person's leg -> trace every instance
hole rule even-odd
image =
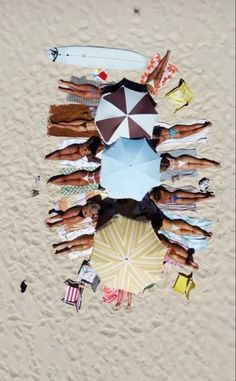
[[[175,253],[176,254],[171,254],[170,257],[172,259],[178,263],[179,264],[185,266],[191,267],[193,269],[198,269],[199,267],[199,265],[195,262],[192,260],[192,261],[187,258],[186,259],[181,256],[179,256],[179,255]]]
[[[65,246],[70,247],[76,246],[81,244],[85,244],[89,243],[89,244],[93,243],[94,237],[94,235],[82,235],[70,241],[65,241],[55,244],[52,245],[53,248],[57,248],[61,246]]]
[[[176,234],[181,235],[194,235],[198,236],[211,237],[212,233],[204,230],[197,226],[192,225],[181,219],[175,219],[171,220],[171,219],[165,217],[163,220],[163,225],[162,223],[161,229],[165,230],[169,230]]]
[[[82,91],[86,92],[92,90],[97,89],[97,86],[96,86],[89,84],[77,84],[69,81],[65,81],[61,79],[60,78],[59,82],[66,86],[70,87],[72,89],[79,90],[77,91]]]
[[[154,83],[155,87],[158,87],[160,83],[163,76],[165,70],[167,66],[170,54],[170,50],[167,50],[166,54],[165,55],[161,60],[158,65],[148,77],[147,82],[148,83],[154,80]]]
[[[215,161],[203,158],[196,158],[192,156],[188,155],[182,155],[178,157],[174,159],[173,158],[175,169],[190,170],[202,169],[206,168],[217,167],[221,164]]]
[[[58,185],[76,185],[80,186],[87,185],[88,183],[88,181],[83,178],[87,176],[90,174],[89,171],[83,170],[79,170],[67,175],[58,175],[51,177],[48,181],[48,183],[50,183]]]
[[[121,304],[123,297],[124,291],[120,289],[118,289],[118,292],[116,304],[114,305],[114,309],[117,310],[119,310],[121,306]]]
[[[71,125],[65,126],[66,125],[52,124],[48,124],[47,130],[47,134],[53,136],[76,137],[88,137],[95,136],[93,135],[99,136],[99,134],[97,130],[91,129],[87,129],[86,124],[84,121],[84,125],[75,126]]]
[[[203,199],[208,197],[210,196],[206,193],[196,192],[192,192],[181,190],[177,190],[171,193],[174,194],[178,197],[185,199],[186,198],[190,199],[190,198],[194,199],[199,198],[203,198]]]
[[[127,296],[128,300],[126,307],[127,310],[130,310],[131,309],[132,297],[132,293],[131,292],[127,292]]]
[[[82,98],[89,99],[100,99],[101,95],[100,90],[97,88],[93,86],[90,89],[90,90],[85,91],[69,89],[70,88],[64,88],[59,86],[58,89],[68,94],[71,94]]]
[[[74,245],[73,247],[69,247],[61,249],[56,249],[54,254],[57,255],[64,255],[70,253],[70,252],[79,251],[90,249],[92,246],[93,245],[89,243],[85,243],[85,244]]]
[[[71,160],[66,158],[67,157],[69,157],[71,155],[75,154],[78,150],[80,146],[80,144],[72,144],[60,150],[57,150],[45,156],[45,159],[54,160]]]
[[[202,123],[197,123],[189,125],[188,125],[177,124],[171,127],[178,133],[187,132],[191,131],[192,133],[193,131],[205,128],[212,126],[211,122],[206,122]]]

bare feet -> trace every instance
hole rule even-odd
[[[119,310],[121,307],[121,303],[117,302],[113,307],[114,310]]]
[[[204,122],[203,126],[206,127],[211,127],[212,125],[212,123],[208,121]]]

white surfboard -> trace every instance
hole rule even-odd
[[[124,49],[102,47],[96,46],[66,46],[62,47],[57,47],[47,50],[47,57],[53,62],[75,65],[93,68],[119,69],[124,70],[138,70],[144,68],[146,64],[146,58],[142,55],[136,52]]]

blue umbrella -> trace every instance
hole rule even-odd
[[[150,147],[145,138],[139,139],[134,139],[120,138],[113,144],[103,150],[100,180],[102,187],[104,187],[110,197],[119,199],[122,198],[131,198],[139,201],[152,188],[160,184],[160,156]]]

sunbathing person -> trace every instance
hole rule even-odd
[[[69,174],[65,175],[59,175],[53,176],[46,182],[51,183],[57,185],[63,185],[82,186],[86,186],[90,184],[99,184],[100,180],[100,167],[98,167],[98,168],[92,171],[83,170],[79,170]]]
[[[190,192],[179,189],[176,190],[172,192],[167,190],[163,185],[153,188],[149,194],[150,199],[156,204],[161,204],[172,203],[180,205],[192,204],[194,202],[200,202],[210,198],[214,198],[215,196],[213,192],[208,192],[204,193],[200,192]]]
[[[185,125],[179,124],[174,125],[170,128],[167,128],[159,126],[155,126],[153,132],[153,143],[157,146],[163,142],[167,140],[174,139],[181,139],[198,133],[213,125],[210,123],[212,122],[207,121],[203,123],[197,123],[189,125]]]
[[[90,202],[87,204],[82,206],[80,205],[72,207],[63,212],[64,211],[58,211],[55,216],[49,218],[45,220],[47,227],[52,228],[59,227],[65,225],[72,225],[82,221],[86,218],[91,217],[91,218],[94,222],[97,221],[98,217],[98,213],[100,209],[100,205],[97,203]]]
[[[93,135],[99,136],[99,134],[97,130],[93,121],[89,121],[82,119],[77,119],[79,120],[68,122],[59,122],[57,123],[49,122],[47,128],[47,134],[53,136],[74,137],[88,137],[95,136]]]
[[[193,256],[195,250],[191,248],[187,250],[180,245],[173,242],[171,242],[163,235],[158,233],[158,237],[164,245],[168,248],[167,255],[167,256],[178,264],[190,267],[193,269],[198,269],[199,265],[194,261]]]
[[[58,150],[55,151],[45,156],[45,159],[52,160],[62,160],[75,161],[80,159],[84,157],[87,157],[88,161],[99,162],[100,164],[101,160],[96,157],[96,154],[100,152],[104,147],[104,146],[101,139],[97,136],[91,136],[86,142],[78,144],[79,143],[72,144],[62,149]]]
[[[82,235],[70,241],[66,241],[51,245],[56,249],[54,253],[54,254],[61,255],[67,254],[74,251],[78,251],[90,249],[93,245],[94,239],[94,235]]]
[[[181,155],[178,157],[174,157],[168,153],[164,153],[159,156],[161,156],[161,160],[160,171],[163,172],[167,170],[184,170],[188,171],[192,170],[210,168],[219,167],[220,163],[215,161],[204,158],[198,158],[188,155]]]
[[[155,88],[158,88],[162,79],[164,72],[168,64],[168,62],[170,54],[170,50],[167,50],[166,54],[165,55],[161,60],[158,65],[147,78],[146,85],[148,90],[152,95],[154,87]],[[153,81],[154,82],[154,86],[153,87],[150,83]]]
[[[58,89],[66,93],[87,99],[99,99],[101,98],[101,94],[100,89],[96,86],[89,84],[76,84],[72,82],[68,81],[65,81],[61,79],[58,81],[65,86],[69,86],[65,87],[59,86]]]

